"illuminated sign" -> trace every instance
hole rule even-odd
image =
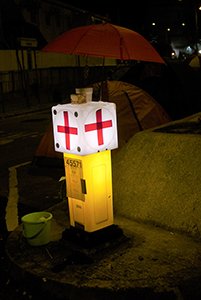
[[[87,155],[102,151],[114,149],[118,147],[117,127],[116,116],[116,107],[114,103],[102,102],[88,102],[90,103],[76,104],[67,104],[54,106],[52,109],[53,126],[54,136],[54,141],[55,151],[80,155]]]

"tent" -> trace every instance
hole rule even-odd
[[[184,59],[184,63],[188,64],[189,66],[193,68],[193,69],[198,71],[200,69],[201,65],[201,55],[199,54],[195,54],[191,56],[189,56],[185,61]]]
[[[119,145],[118,149],[112,151],[113,155],[123,147],[135,133],[141,130],[145,130],[151,128],[170,122],[172,122],[170,118],[164,110],[151,96],[141,89],[133,85],[126,83],[118,81],[107,81],[103,83],[103,97],[104,101],[115,102],[117,109],[118,137],[119,141]],[[62,153],[55,152],[53,144],[52,124],[50,124],[45,133],[36,151],[35,156],[38,159],[47,158],[59,160],[62,158]],[[99,83],[93,84],[94,92],[93,100],[99,99],[98,93],[99,93],[101,84]]]
[[[167,65],[153,63],[141,62],[129,68],[125,68],[126,72],[122,75],[117,73],[112,76],[113,79],[123,81],[138,86],[154,98],[165,110],[171,118],[173,120],[177,120],[188,116],[198,112],[201,110],[200,97],[201,97],[200,78],[199,74],[192,68],[183,62],[175,60],[165,60]]]
[[[104,101],[112,102],[116,104],[117,112],[118,135],[119,145],[118,149],[113,150],[113,154],[117,153],[130,139],[134,134],[141,130],[149,129],[172,121],[170,118],[162,107],[147,93],[141,89],[131,84],[119,81],[106,81],[103,85],[103,97]],[[100,85],[99,83],[93,85],[95,94],[97,89]]]
[[[51,122],[48,127],[43,136],[37,149],[35,153],[35,157],[44,157],[60,159],[62,158],[62,153],[58,152],[55,151],[54,148],[53,128],[52,122]]]

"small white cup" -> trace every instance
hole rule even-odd
[[[92,100],[93,88],[77,88],[75,90],[77,95],[78,94],[86,94],[86,100],[87,102],[91,102]]]

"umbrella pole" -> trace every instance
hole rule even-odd
[[[102,101],[103,89],[103,85],[104,75],[104,71],[105,57],[103,57],[102,72],[101,84],[100,93],[100,101]]]

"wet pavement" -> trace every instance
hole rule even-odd
[[[146,224],[115,216],[115,224],[123,231],[123,235],[91,247],[84,247],[75,242],[62,238],[63,232],[70,227],[69,222],[67,205],[65,200],[47,210],[53,214],[51,222],[51,241],[47,245],[31,247],[22,233],[22,223],[8,237],[6,245],[6,252],[8,257],[9,271],[13,279],[23,287],[32,298],[37,294],[42,299],[44,295],[58,299],[90,299],[147,299],[200,299],[201,295],[201,243],[189,237],[183,235]]]
[[[201,243],[190,237],[180,234],[176,231],[169,231],[143,222],[139,222],[115,215],[115,225],[123,231],[123,235],[101,244],[86,248],[72,241],[62,238],[63,232],[70,227],[67,205],[64,200],[47,210],[53,214],[51,222],[51,241],[46,245],[38,247],[31,247],[22,233],[22,223],[11,233],[6,232],[3,212],[1,216],[0,223],[2,230],[5,234],[0,236],[1,256],[1,281],[3,289],[0,293],[0,299],[11,300],[45,299],[43,298],[72,300],[87,299],[91,300],[102,299],[116,300],[123,299],[173,299],[184,300],[201,299]],[[2,213],[8,200],[1,198]],[[6,246],[4,245],[7,238]]]

